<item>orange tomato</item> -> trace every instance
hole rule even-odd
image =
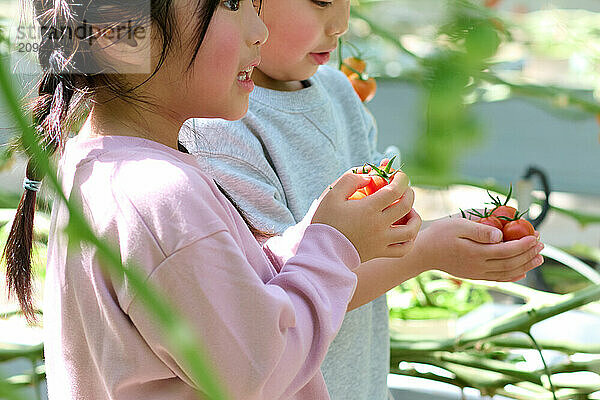
[[[364,192],[360,191],[362,189],[358,189],[353,195],[348,198],[350,200],[358,200],[363,198],[367,196]]]
[[[376,175],[372,176],[371,177],[371,182],[364,188],[365,190],[366,195],[369,195],[374,193],[378,190],[384,186],[388,184],[388,183],[383,177]]]
[[[383,187],[388,185],[396,171],[392,166],[396,156],[395,156],[385,164],[382,164],[378,167],[371,164],[366,164],[361,168],[355,168],[352,172],[356,174],[366,175],[370,178],[370,182],[365,186],[357,190],[353,195],[349,197],[349,200],[358,200],[374,193]]]
[[[358,74],[353,74],[348,77],[355,91],[363,103],[371,100],[374,96],[376,91],[376,83],[374,78],[369,78],[365,80],[361,79]]]
[[[354,57],[349,57],[344,59],[340,69],[346,76],[349,76],[357,72],[362,73],[366,70],[366,62],[360,58]],[[350,68],[354,69],[355,71],[351,70]]]
[[[497,6],[501,1],[502,0],[485,0],[484,5],[487,7],[492,8]]]

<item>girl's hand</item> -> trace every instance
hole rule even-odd
[[[360,200],[347,200],[355,191],[369,183],[370,179],[361,176],[348,171],[329,188],[324,193],[320,198],[320,203],[313,217],[311,222],[327,224],[337,229],[349,239],[358,251],[361,262],[380,257],[386,257],[395,258],[404,256],[413,246],[415,238],[420,228],[421,220],[419,216],[412,208],[414,200],[414,192],[408,185],[409,179],[403,172],[396,173],[390,184],[385,186],[374,193]],[[405,216],[406,224],[392,226],[394,222]]]
[[[417,241],[424,259],[426,269],[438,269],[461,278],[490,280],[495,281],[515,281],[524,278],[527,272],[543,263],[543,257],[539,254],[544,245],[538,241],[539,234],[528,236],[518,240],[507,242],[502,242],[502,234],[499,229],[460,218],[448,218],[435,221],[420,233]]]

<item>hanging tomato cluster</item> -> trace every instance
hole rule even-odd
[[[368,102],[374,97],[376,90],[376,83],[374,78],[369,78],[365,72],[366,68],[366,62],[358,57],[348,57],[343,60],[340,67],[341,71],[347,76],[352,85],[362,102]]]
[[[522,218],[527,211],[519,213],[517,209],[507,205],[512,193],[512,184],[504,202],[500,200],[499,196],[493,197],[488,190],[488,194],[492,200],[490,204],[494,207],[488,211],[487,207],[482,212],[475,210],[468,211],[469,217],[461,209],[462,217],[471,220],[500,229],[503,233],[503,242],[521,239],[526,236],[535,234],[535,229],[530,222]]]

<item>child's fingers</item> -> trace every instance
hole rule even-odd
[[[382,216],[389,221],[390,225],[392,224],[406,215],[410,212],[414,203],[414,191],[409,187],[404,193],[401,198],[397,200],[389,206],[382,211]]]
[[[527,272],[543,264],[544,260],[542,255],[538,254],[532,259],[527,261],[523,264],[511,270],[504,271],[498,272],[492,272],[490,271],[485,274],[485,279],[499,281],[515,281],[524,278]]]
[[[486,259],[509,259],[525,252],[535,247],[539,243],[536,237],[531,235],[519,239],[486,246],[481,250],[485,252]]]
[[[396,244],[403,243],[408,241],[412,241],[417,235],[421,226],[422,221],[418,213],[412,208],[406,215],[407,219],[406,224],[400,225],[392,225],[389,230],[389,235],[385,238],[388,243]]]
[[[408,188],[409,180],[408,176],[401,172],[397,172],[390,183],[364,199],[363,201],[369,201],[374,208],[378,210],[383,210],[400,198],[405,193]]]
[[[479,243],[488,244],[498,243],[502,241],[502,232],[500,229],[480,223],[474,223],[464,219],[459,219],[459,232],[459,236]]]
[[[355,174],[350,171],[347,171],[335,182],[327,190],[326,188],[325,192],[330,192],[332,197],[333,196],[338,199],[346,200],[357,190],[369,184],[370,178]]]
[[[491,266],[490,271],[498,271],[498,272],[515,270],[535,259],[543,248],[544,247],[542,243],[539,244],[512,258],[504,259],[488,260],[487,262]]]

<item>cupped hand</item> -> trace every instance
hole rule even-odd
[[[515,281],[524,278],[527,272],[543,263],[543,256],[539,254],[545,246],[538,241],[539,233],[525,237],[521,239],[502,243],[502,232],[496,228],[460,218],[446,218],[433,222],[419,234],[418,240],[423,248],[424,259],[429,269],[438,269],[461,278],[490,280],[495,281]]]
[[[421,219],[412,208],[414,201],[414,192],[408,185],[409,179],[403,172],[396,173],[391,182],[374,193],[360,200],[347,200],[353,193],[370,182],[369,178],[350,172],[346,173],[327,189],[320,198],[320,203],[312,219],[312,223],[322,223],[334,227],[347,237],[357,250],[360,256],[361,262],[380,257],[387,257],[394,258],[401,257],[408,253],[413,245],[421,224]],[[406,224],[393,226],[394,222],[406,216]]]

